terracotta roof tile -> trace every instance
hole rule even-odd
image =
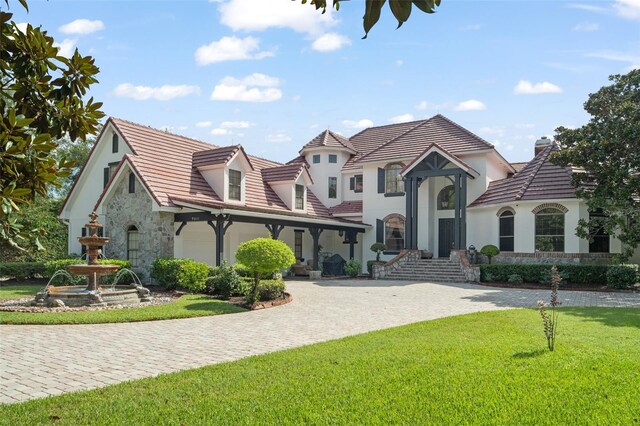
[[[273,167],[262,169],[262,177],[265,182],[269,182],[288,181],[296,180],[306,167],[300,163],[295,163],[286,165]]]
[[[350,141],[346,138],[329,130],[325,130],[314,138],[309,142],[303,146],[299,152],[303,152],[305,149],[323,147],[331,147],[343,149],[347,149],[355,152],[356,150]]]
[[[362,208],[363,204],[361,200],[355,201],[345,201],[329,209],[333,215],[337,214],[362,214]]]
[[[509,164],[512,166],[516,173],[521,171],[528,163],[529,162],[515,162]]]
[[[471,207],[517,201],[575,198],[575,189],[572,183],[572,176],[571,169],[554,165],[549,160],[550,154],[558,149],[557,144],[552,144],[541,152],[512,177],[491,182],[486,192],[468,206]]]
[[[194,168],[213,165],[225,164],[241,149],[240,145],[232,145],[234,146],[219,147],[201,151],[194,152],[192,156],[192,164]]]

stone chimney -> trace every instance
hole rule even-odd
[[[534,154],[536,156],[546,148],[551,145],[554,142],[546,136],[543,136],[535,142]]]

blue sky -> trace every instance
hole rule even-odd
[[[327,127],[348,137],[367,126],[424,118],[441,113],[491,142],[509,161],[527,161],[532,157],[534,140],[543,134],[552,136],[557,125],[572,127],[584,124],[588,118],[582,107],[588,95],[607,83],[609,74],[624,73],[640,65],[640,0],[588,1],[466,1],[444,0],[436,15],[426,15],[415,10],[409,20],[399,30],[386,4],[380,21],[362,41],[363,0],[344,2],[339,10],[322,15],[309,6],[287,0],[164,1],[31,1],[28,15],[12,0],[15,22],[42,26],[60,43],[62,54],[76,48],[95,57],[100,70],[99,81],[90,94],[103,103],[107,114],[221,145],[242,144],[250,153],[283,162],[294,157],[301,146]]]

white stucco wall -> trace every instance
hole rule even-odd
[[[81,246],[78,240],[85,224],[89,221],[88,216],[92,211],[103,190],[103,170],[111,163],[120,162],[123,156],[127,153],[131,154],[131,151],[125,142],[123,137],[119,134],[118,153],[112,153],[112,137],[116,129],[109,123],[96,142],[95,147],[87,161],[83,172],[76,183],[73,191],[59,217],[68,224],[69,237],[68,242],[68,252],[77,254],[81,253]],[[97,221],[104,223],[104,215],[100,215]]]
[[[309,165],[309,172],[312,178],[313,182],[311,189],[318,199],[326,206],[331,207],[341,203],[342,202],[344,179],[341,170],[343,166],[349,158],[349,153],[334,149],[315,149],[309,149],[305,154],[305,158]],[[328,177],[337,177],[337,183],[336,198],[332,199],[328,197]],[[337,163],[329,163],[329,155],[337,155]],[[320,155],[320,163],[316,164],[313,163],[313,155]],[[346,183],[348,185],[348,179]]]

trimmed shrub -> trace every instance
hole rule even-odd
[[[241,277],[252,277],[253,275],[250,269],[244,265],[240,263],[236,263],[233,267],[237,274]]]
[[[550,284],[550,277],[551,265],[543,265],[537,264],[533,265],[523,264],[480,264],[481,278],[481,282],[508,282],[510,276],[515,274],[520,275],[524,283],[533,283]],[[618,265],[556,265],[560,275],[567,283],[575,285],[603,285],[607,282],[607,271]]]
[[[380,262],[380,256],[387,248],[386,244],[378,242],[371,245],[370,250],[373,251],[376,255],[376,261]]]
[[[489,264],[491,264],[491,261],[492,257],[497,256],[500,252],[500,250],[494,245],[486,245],[481,248],[480,253],[488,258]]]
[[[523,279],[520,275],[516,274],[513,274],[508,277],[508,282],[512,284],[521,284],[523,283]]]
[[[7,263],[0,263],[0,277],[7,278],[13,278],[17,280],[23,280],[44,277],[46,277],[46,273],[45,262],[9,262]]]
[[[359,275],[362,269],[360,268],[362,267],[361,263],[357,260],[352,258],[353,259],[351,259],[345,263],[344,267],[345,273],[351,277],[355,277]]]
[[[284,296],[285,288],[285,283],[282,279],[276,280],[261,280],[258,288],[259,298],[260,301],[267,301],[274,300],[280,298]]]
[[[610,267],[606,275],[607,283],[607,287],[611,288],[622,289],[630,287],[636,283],[637,269],[637,264],[636,267],[628,265],[616,265]]]
[[[233,267],[224,263],[220,267],[216,267],[213,274],[206,281],[207,292],[213,294],[228,298],[237,294],[240,287],[240,277]]]
[[[196,292],[204,290],[206,286],[206,282],[209,272],[209,268],[207,264],[201,262],[197,262],[192,259],[170,258],[159,258],[153,261],[151,272],[151,276],[155,279],[157,283],[170,290],[180,287]]]

